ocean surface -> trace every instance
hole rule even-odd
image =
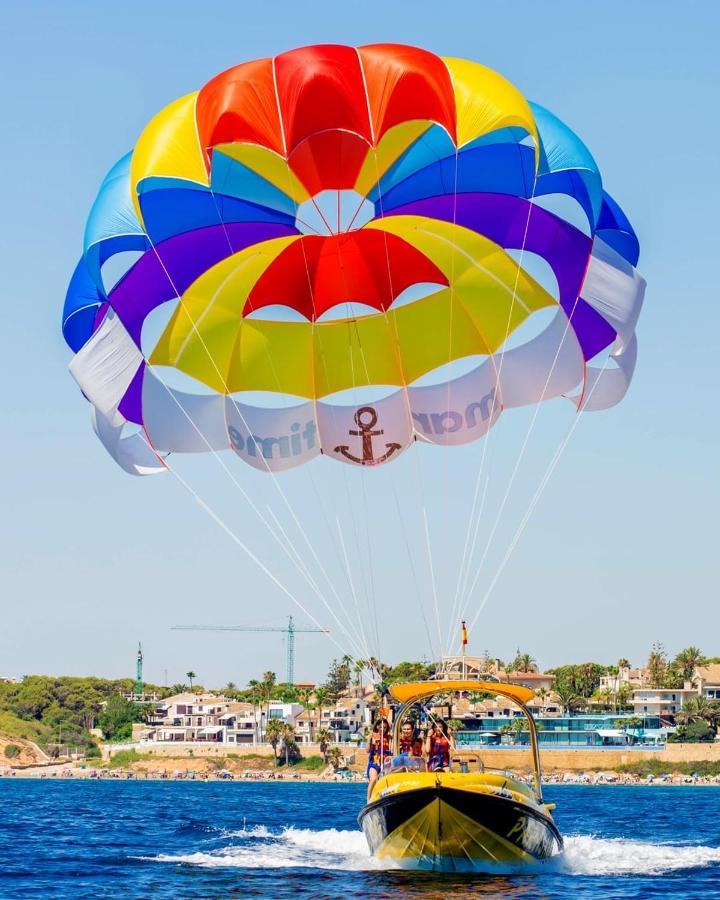
[[[355,818],[364,798],[365,786],[340,784],[9,780],[0,779],[0,897],[236,897],[299,898],[375,897],[430,898],[476,896],[534,898],[644,898],[662,896],[677,898],[720,898],[720,788],[707,787],[549,786],[546,798],[557,803],[556,820],[567,841],[564,855],[529,872],[464,876],[440,876],[383,869],[371,859]]]

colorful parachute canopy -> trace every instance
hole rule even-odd
[[[603,409],[621,400],[632,376],[636,355],[635,328],[646,285],[636,270],[639,243],[624,213],[604,189],[596,162],[581,140],[551,112],[529,101],[499,74],[479,64],[400,45],[344,46],[321,44],[238,65],[160,111],[104,180],[87,222],[83,255],[68,288],[62,333],[76,354],[69,368],[93,408],[94,430],[124,469],[141,474],[162,470],[165,453],[231,449],[257,469],[288,469],[322,452],[346,463],[372,465],[394,459],[416,439],[442,444],[462,444],[484,435],[505,409],[564,395],[582,409]],[[523,343],[509,345],[510,336],[532,319],[544,326]],[[347,403],[348,391],[375,390],[373,399]],[[284,405],[254,400],[275,394],[285,397]],[[192,387],[179,391],[172,370]],[[460,375],[453,363],[473,361]],[[603,366],[587,364],[601,353]]]

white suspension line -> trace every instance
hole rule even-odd
[[[352,577],[347,551],[339,518],[336,515],[336,522],[339,539],[344,559],[347,577],[350,587],[355,607],[359,627],[364,640],[364,658],[368,659],[373,655],[370,648],[362,621],[357,595]]]
[[[249,496],[236,479],[214,448],[210,445],[205,436],[197,426],[172,391],[168,388],[163,379],[157,376],[160,382],[211,451],[242,496],[265,525],[284,551],[286,549]],[[161,257],[152,241],[151,246],[170,283],[174,290],[177,298],[189,320],[211,362],[229,395],[229,389],[207,345],[198,329],[194,319],[187,310],[183,300]],[[295,521],[297,526],[330,586],[334,590],[305,533],[301,527],[282,489],[266,461],[262,457],[268,472],[271,476],[279,492]],[[347,631],[338,618],[323,594],[318,594],[321,600],[328,611],[342,630],[350,637]],[[244,417],[233,397],[230,397],[246,429],[251,432]],[[342,602],[335,593],[341,608],[344,610]],[[148,367],[152,369],[151,363],[147,362]],[[295,548],[295,555],[300,555]],[[294,562],[291,555],[290,560]]]
[[[479,607],[472,621],[472,626],[476,622],[490,595],[509,560],[539,500],[574,432],[585,409],[585,405],[592,395],[600,379],[599,375],[586,397],[581,400],[582,404],[575,417],[567,434],[559,445],[549,463],[538,487],[535,492],[497,571],[484,595]],[[604,372],[611,357],[607,356],[600,371],[600,375]]]
[[[424,484],[422,476],[422,467],[418,459],[418,448],[414,447],[414,461],[420,489],[420,496],[419,501],[427,524]],[[391,297],[394,299],[394,291],[387,233],[385,229],[380,228],[383,238]],[[405,388],[406,404],[409,415],[410,407],[407,391],[407,380],[405,376],[397,331],[395,328],[395,346],[398,364]],[[384,218],[383,196],[380,184],[381,180],[377,156],[377,149],[373,147],[376,176],[376,182],[378,189],[378,200],[382,218]],[[438,617],[436,614],[436,620],[438,648],[442,654],[442,635]],[[427,541],[428,564],[431,574],[434,570],[431,549]],[[386,310],[382,309],[388,329],[390,330],[390,320]],[[437,596],[434,583],[434,573],[433,575],[433,596],[435,600],[435,606],[437,611]],[[423,611],[423,618],[425,618],[423,604],[418,594],[418,603]],[[429,640],[431,653],[433,652],[432,641]]]
[[[436,655],[433,645],[429,625],[425,611],[424,605],[421,600],[421,592],[413,559],[403,520],[394,480],[390,479],[401,531],[403,536],[415,590],[415,596],[417,599],[417,604],[420,610],[428,641],[428,646],[432,657],[436,656],[440,658],[442,651],[442,647],[438,646]],[[416,448],[413,448],[413,452],[417,452]]]
[[[319,510],[324,524],[335,553],[339,562],[341,562],[341,556],[335,543],[335,537],[334,532],[329,523],[326,513],[325,506],[320,493],[317,487],[313,473],[311,463],[307,470]],[[358,630],[353,632],[358,635],[358,643],[365,645],[365,653],[369,655],[369,648],[366,634],[362,621],[359,616],[356,597],[354,597],[356,615],[358,619]],[[349,573],[346,573],[351,594],[354,595],[354,585],[349,577]],[[337,503],[335,503],[336,523],[339,519],[337,512]],[[330,490],[329,495],[334,498],[334,493]],[[324,494],[327,496],[328,492]]]
[[[351,637],[331,608],[320,591],[298,563],[299,555],[296,549],[293,545],[293,553],[289,552],[251,497],[237,480],[217,451],[211,445],[204,434],[175,395],[159,376],[156,376],[158,380],[212,454],[223,470],[240,493],[244,500],[265,526],[272,537],[285,553],[324,604],[340,628],[352,642]],[[151,371],[155,371],[153,365],[146,361],[147,366]]]
[[[435,578],[430,541],[429,530],[426,510],[423,506],[423,513],[424,529],[427,548],[430,573],[436,621],[439,639],[441,636],[441,631],[437,592]]]
[[[454,245],[451,256],[449,318],[448,341],[448,367],[452,358],[452,346],[453,334],[455,290],[455,265],[457,249]],[[448,534],[450,531],[450,463],[449,442],[446,435],[444,450],[445,461],[445,521]],[[454,162],[453,199],[453,215],[452,222],[454,229],[457,224],[457,200],[459,149],[455,143]],[[444,655],[450,655],[450,635],[454,630],[455,598],[454,598],[447,625],[447,636]],[[448,376],[446,388],[446,409],[450,410],[451,380]],[[453,246],[457,235],[453,233]],[[441,643],[441,653],[442,651],[442,637],[440,637]],[[438,617],[438,625],[440,628],[439,615]]]
[[[189,484],[171,464],[165,459],[165,464],[168,470],[202,508],[231,539],[263,572],[301,611],[316,627],[325,632],[326,628],[322,625],[317,620],[294,595],[253,552],[195,490]],[[347,653],[347,648],[341,644],[327,632],[331,639],[343,654]],[[153,449],[148,441],[143,435],[143,439],[151,450]]]
[[[367,553],[367,566],[370,590],[369,595],[372,604],[371,608],[375,635],[375,645],[377,649],[377,657],[381,655],[380,634],[375,586],[374,571],[367,502],[366,473],[366,467],[362,465],[360,475],[360,482],[362,491],[363,519],[365,526]],[[353,390],[357,392],[354,358],[352,351],[352,345],[350,337],[353,323],[348,320],[348,344],[353,386]],[[356,322],[354,322],[356,336],[363,366],[365,371],[365,378],[368,385],[370,384],[370,379],[364,352]]]
[[[473,592],[478,581],[508,500],[511,491],[536,422],[564,342],[569,330],[572,317],[579,300],[579,295],[575,300],[571,311],[567,318],[562,337],[554,356],[539,399],[535,405],[531,421],[525,436],[495,519],[473,581],[465,599],[465,610],[469,604]]]
[[[460,617],[461,603],[470,573],[470,562],[474,553],[477,542],[489,485],[489,477],[485,476],[479,508],[477,506],[477,497],[480,486],[480,479],[476,480],[475,490],[469,523],[473,523],[473,527],[467,529],[463,554],[458,574],[455,595],[453,602],[451,618],[448,627],[446,648],[450,648],[454,629],[453,625]],[[482,452],[488,448],[486,442]],[[477,508],[477,516],[474,515]]]
[[[308,529],[303,528],[294,509],[280,483],[263,454],[260,455],[263,463],[294,522],[297,529],[303,539],[331,592],[337,601],[344,615],[350,620],[349,615],[338,593],[316,551],[308,535]],[[186,313],[190,319],[193,329],[197,335],[223,385],[228,396],[248,433],[252,433],[236,400],[230,391],[225,378],[216,363],[194,321],[187,311],[183,301],[156,251],[159,259]],[[235,252],[217,203],[214,193],[210,188],[217,214],[225,235],[231,254]],[[303,254],[312,302],[315,308],[312,285],[307,264],[304,245],[301,236],[300,243]],[[264,345],[270,366],[279,389],[280,383],[269,347]],[[331,611],[332,616],[336,615]]]
[[[522,267],[537,183],[537,169],[534,165],[533,174],[533,181],[521,246],[519,259],[517,263],[514,283],[507,317],[505,334],[502,346],[507,342],[510,332],[510,327],[518,290],[520,275]],[[470,554],[465,563],[468,574],[471,567],[475,552],[482,508],[478,514],[478,522],[473,527],[472,518],[472,512],[468,522],[467,531],[474,530],[474,537],[471,547]],[[494,425],[484,437],[484,446],[478,471],[475,492],[482,477],[485,465],[488,446]],[[504,360],[504,352],[502,352],[496,374],[496,382],[499,388]],[[498,404],[497,391],[494,396],[489,420],[492,424]],[[461,599],[459,609],[463,613],[463,600]],[[465,587],[463,587],[459,593],[462,598]],[[467,573],[463,580],[464,586],[467,582]]]
[[[343,627],[343,631],[354,646],[353,653],[363,652],[362,643],[357,634],[351,621],[348,621],[348,626],[353,627],[353,636]],[[277,517],[271,507],[268,506],[267,509],[275,524],[285,541],[295,554],[296,552],[285,530]],[[310,572],[300,556],[297,556],[297,563],[302,569],[309,583],[319,597],[321,593],[320,590]]]

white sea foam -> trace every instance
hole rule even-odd
[[[621,839],[603,839],[590,836],[574,836],[565,839],[565,851],[561,865],[564,871],[578,875],[625,875],[638,874],[657,875],[676,870],[698,868],[720,863],[720,848],[688,845],[658,844]]]
[[[158,862],[192,865],[209,868],[234,867],[254,869],[309,868],[358,871],[387,868],[370,856],[363,833],[355,830],[319,830],[288,828],[275,834],[262,825],[222,835],[237,842],[223,848],[186,854],[164,854],[150,858]],[[678,870],[699,868],[720,863],[720,849],[706,846],[659,844],[621,839],[606,839],[582,835],[566,837],[564,853],[543,864],[538,864],[536,871],[548,871],[575,876],[626,875],[657,875]],[[497,868],[489,866],[487,870],[498,872]],[[502,871],[513,871],[504,865]]]
[[[370,856],[363,833],[359,831],[329,829],[320,831],[305,829],[287,828],[273,835],[264,825],[231,833],[233,837],[241,839],[239,843],[216,850],[183,854],[162,854],[151,859],[160,862],[179,863],[204,867],[235,867],[259,869],[290,868],[294,867],[348,870],[363,870],[381,868],[381,864]]]

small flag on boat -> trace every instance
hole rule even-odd
[[[461,630],[461,639],[462,647],[465,648],[468,642],[468,635],[467,630],[466,623],[463,619]]]

